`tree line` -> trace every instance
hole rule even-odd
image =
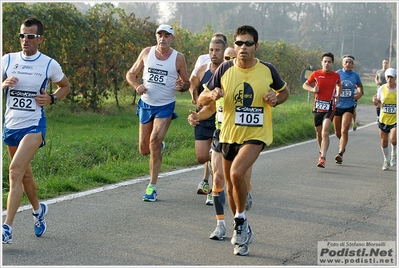
[[[29,4],[21,2],[17,3],[3,3],[3,54],[21,50],[18,35],[22,21],[29,16],[35,16],[45,24],[45,41],[40,45],[39,50],[47,55],[56,59],[61,65],[71,84],[71,93],[66,97],[72,111],[78,107],[95,111],[101,108],[104,101],[113,97],[117,106],[119,106],[119,92],[128,86],[124,76],[144,47],[156,44],[155,33],[158,23],[151,21],[147,18],[138,18],[133,12],[127,13],[125,9],[116,7],[111,3],[96,4],[83,14],[73,3],[43,3]],[[276,66],[292,93],[301,89],[300,75],[302,70],[310,65],[315,66],[320,66],[321,49],[304,49],[295,44],[291,44],[284,41],[272,41],[260,40],[260,47],[257,53],[257,57],[272,63]],[[183,53],[186,58],[188,69],[190,73],[198,56],[207,52],[211,36],[215,31],[208,23],[202,32],[193,33],[175,23],[174,26],[176,38],[172,47]],[[226,32],[229,44],[233,44],[233,31]],[[339,59],[336,64],[336,69],[341,68]],[[136,97],[134,89],[131,93]]]
[[[391,66],[396,66],[397,22],[397,2],[327,2],[323,1],[303,2],[270,2],[172,2],[168,3],[168,9],[171,10],[168,23],[178,22],[180,26],[193,32],[202,32],[207,24],[218,31],[225,32],[232,31],[239,26],[245,24],[251,25],[258,29],[261,40],[272,41],[283,40],[290,44],[295,44],[304,49],[316,49],[321,48],[325,51],[329,51],[339,56],[350,53],[367,69],[380,68],[382,59],[391,57]],[[125,2],[118,5],[123,8],[149,18],[155,21],[162,21],[161,15],[166,11],[158,4],[141,2],[131,3]],[[393,54],[389,55],[389,47],[393,47]]]

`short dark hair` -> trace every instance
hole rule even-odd
[[[223,40],[219,39],[212,39],[210,42],[210,44],[222,44],[224,50],[226,48],[226,44]]]
[[[227,38],[223,33],[217,32],[213,34],[212,39],[214,39],[216,37],[220,38],[221,37],[222,37],[224,42],[225,42],[226,45],[227,43]]]
[[[234,40],[236,40],[236,38],[239,34],[240,35],[248,34],[252,36],[254,40],[253,40],[255,43],[256,45],[258,42],[258,33],[256,29],[252,26],[247,25],[243,25],[236,29],[234,36]]]
[[[35,34],[42,35],[43,35],[44,31],[44,27],[41,21],[34,17],[30,17],[26,19],[25,19],[22,24],[27,27],[32,27],[30,26],[36,25],[37,27],[37,33]]]
[[[332,61],[333,64],[334,62],[334,55],[330,52],[324,52],[321,57],[321,59],[322,61],[324,57],[331,57]]]

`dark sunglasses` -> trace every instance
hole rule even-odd
[[[224,59],[227,60],[231,60],[237,58],[233,56],[225,56]]]
[[[250,47],[256,44],[255,43],[255,42],[251,40],[247,41],[243,42],[245,41],[237,41],[233,42],[236,43],[234,44],[240,47],[244,44],[248,47]]]
[[[25,34],[21,33],[20,32],[19,37],[22,39],[27,37],[29,39],[39,38],[41,35],[33,34]]]

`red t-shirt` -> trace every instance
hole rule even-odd
[[[334,71],[331,71],[327,73],[322,70],[317,70],[312,73],[309,77],[307,81],[310,85],[314,86],[319,85],[319,92],[314,92],[314,109],[318,112],[325,112],[329,110],[331,105],[336,106],[334,99],[336,89],[336,85],[341,84],[340,75]]]

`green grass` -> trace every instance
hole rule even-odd
[[[149,157],[140,155],[138,151],[138,118],[135,113],[137,107],[132,104],[133,98],[130,92],[120,92],[121,108],[117,108],[111,100],[106,102],[102,111],[98,113],[90,112],[71,112],[66,103],[59,103],[50,108],[46,107],[46,114],[48,121],[46,145],[39,150],[32,162],[34,176],[37,182],[39,199],[46,199],[69,193],[82,191],[93,188],[122,181],[149,174],[148,165]],[[272,110],[273,118],[274,140],[272,144],[268,149],[314,138],[313,117],[311,111],[311,105],[307,103],[308,96],[306,91],[300,90],[298,95],[291,95],[288,101]],[[193,128],[187,123],[187,117],[190,109],[194,109],[191,100],[190,93],[177,94],[176,111],[180,117],[173,120],[165,138],[166,147],[163,158],[162,172],[198,164],[195,157]],[[8,177],[8,168],[10,161],[4,145],[3,147],[3,209],[5,206],[9,188]],[[366,95],[359,100],[359,104],[371,104],[371,97],[375,92],[374,82],[370,81],[364,87]],[[28,204],[27,197],[23,197],[23,204]]]

